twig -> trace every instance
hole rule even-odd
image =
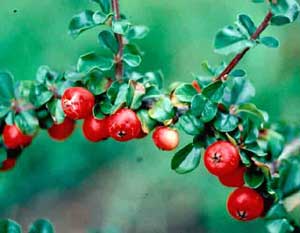
[[[241,60],[250,49],[250,47],[247,47],[241,52],[235,56],[229,64],[223,71],[216,79],[217,80],[221,80],[227,76],[235,67]],[[273,15],[271,11],[269,11],[262,22],[257,29],[253,34],[251,37],[252,40],[256,40],[260,35],[267,27]]]

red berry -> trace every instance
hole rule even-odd
[[[145,138],[148,134],[144,132],[143,131],[142,129],[140,132],[140,134],[135,138],[140,139]]]
[[[4,145],[5,143],[6,148],[11,149],[16,149],[21,147],[25,147],[29,145],[32,142],[33,136],[23,134],[19,128],[15,125],[5,125],[3,132],[3,136],[2,134]]]
[[[141,128],[141,123],[137,116],[135,112],[129,109],[124,108],[119,110],[116,113],[109,117],[108,122],[108,130],[111,137],[118,141],[127,141],[136,138],[140,134]]]
[[[107,125],[107,118],[101,119],[102,120],[94,118],[94,116],[87,117],[84,121],[82,130],[85,137],[89,140],[93,142],[97,142],[105,139],[109,137],[109,135]]]
[[[16,159],[12,158],[7,158],[6,160],[2,162],[2,166],[0,167],[0,171],[7,171],[12,169],[12,167],[13,169],[16,163]]]
[[[209,172],[217,176],[223,176],[229,174],[238,168],[240,163],[240,158],[238,150],[235,146],[230,143],[226,141],[217,141],[208,147],[205,152],[204,157],[204,163]]]
[[[50,128],[48,129],[48,133],[51,138],[55,140],[61,141],[66,139],[73,133],[75,126],[75,121],[67,117],[66,117],[63,123],[59,124],[55,124]]]
[[[162,150],[169,151],[173,150],[178,146],[179,142],[179,135],[177,131],[168,127],[164,126],[161,126],[156,128],[152,136],[152,138],[155,144],[158,148]]]
[[[73,87],[66,89],[61,99],[63,111],[65,112],[66,116],[74,120],[82,119],[86,118],[92,114],[93,107],[95,103],[95,99],[92,93],[85,89],[81,87]]]
[[[202,91],[201,88],[196,80],[193,80],[192,82],[192,86],[195,88],[198,93],[200,93]]]
[[[241,187],[243,186],[245,182],[244,181],[244,175],[246,171],[246,167],[239,166],[237,169],[230,173],[223,176],[219,177],[220,182],[225,186],[230,187]]]
[[[261,216],[264,210],[264,201],[262,197],[259,193],[252,189],[247,187],[242,187],[237,189],[233,192],[230,195],[227,202],[227,207],[228,211],[232,217],[238,220],[243,221],[249,221],[257,218]]]

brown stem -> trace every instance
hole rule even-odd
[[[114,33],[119,45],[119,49],[115,57],[116,66],[115,71],[116,78],[117,80],[121,80],[123,76],[123,64],[122,59],[124,46],[123,41],[122,35]],[[111,0],[112,9],[114,13],[114,19],[116,20],[120,20],[121,17],[120,12],[119,4],[119,0]]]
[[[235,56],[229,64],[223,71],[216,79],[217,80],[221,80],[227,76],[235,67],[241,60],[250,49],[250,47],[247,47],[241,52]],[[268,26],[271,19],[273,15],[271,11],[269,11],[262,22],[257,29],[253,34],[251,37],[252,40],[256,40],[260,35]]]

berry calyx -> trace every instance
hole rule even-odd
[[[239,166],[237,169],[230,173],[219,177],[220,182],[225,186],[230,187],[242,187],[245,183],[244,179],[244,175],[246,171],[246,167]]]
[[[226,141],[217,141],[211,145],[207,148],[204,154],[204,163],[209,172],[217,176],[223,176],[231,173],[236,170],[239,166],[240,162],[240,158],[238,149],[233,145],[230,143]]]
[[[4,145],[5,145],[7,149],[15,149],[25,147],[29,145],[32,142],[33,136],[23,134],[19,128],[15,125],[5,125],[3,132],[3,136],[2,134]]]
[[[241,187],[232,192],[229,196],[227,203],[227,207],[228,211],[232,217],[238,220],[243,221],[249,221],[257,218],[261,216],[264,210],[264,200],[260,194],[254,190],[250,188],[246,187]]]
[[[48,133],[51,138],[55,140],[62,141],[66,139],[73,133],[75,126],[75,121],[67,117],[66,117],[63,123],[59,124],[53,124],[53,126],[52,127],[48,129]]]
[[[83,126],[82,128],[84,136],[85,136],[89,141],[96,142],[106,139],[109,137],[109,134],[107,126],[108,122],[107,123],[107,118],[101,119],[94,118],[94,116],[90,116],[84,120]]]
[[[174,129],[164,126],[158,126],[153,133],[152,138],[155,144],[158,148],[162,150],[169,151],[173,150],[178,146],[179,142],[179,136],[178,132]]]
[[[0,171],[6,171],[10,170],[15,167],[16,161],[16,159],[12,158],[7,158],[6,160],[2,162],[2,166],[0,167]]]
[[[113,138],[118,141],[128,141],[132,139],[136,138],[140,135],[141,129],[141,123],[137,116],[135,112],[130,109],[124,108],[119,110],[111,116],[109,117],[108,122],[108,127],[109,135]]]
[[[200,93],[202,90],[197,81],[195,80],[193,80],[192,83],[192,85],[197,92]]]
[[[95,99],[92,93],[86,89],[81,87],[72,87],[67,89],[66,89],[62,97],[61,101],[63,110],[67,117],[68,117],[74,120],[77,120],[86,118],[92,114],[93,107],[95,103]]]

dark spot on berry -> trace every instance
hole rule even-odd
[[[214,163],[218,163],[221,162],[221,158],[222,156],[218,153],[214,153],[213,157],[212,158]]]
[[[119,131],[118,134],[119,137],[124,137],[126,134],[127,133],[123,131]]]
[[[237,214],[240,219],[243,220],[247,217],[247,215],[246,211],[237,211]]]

